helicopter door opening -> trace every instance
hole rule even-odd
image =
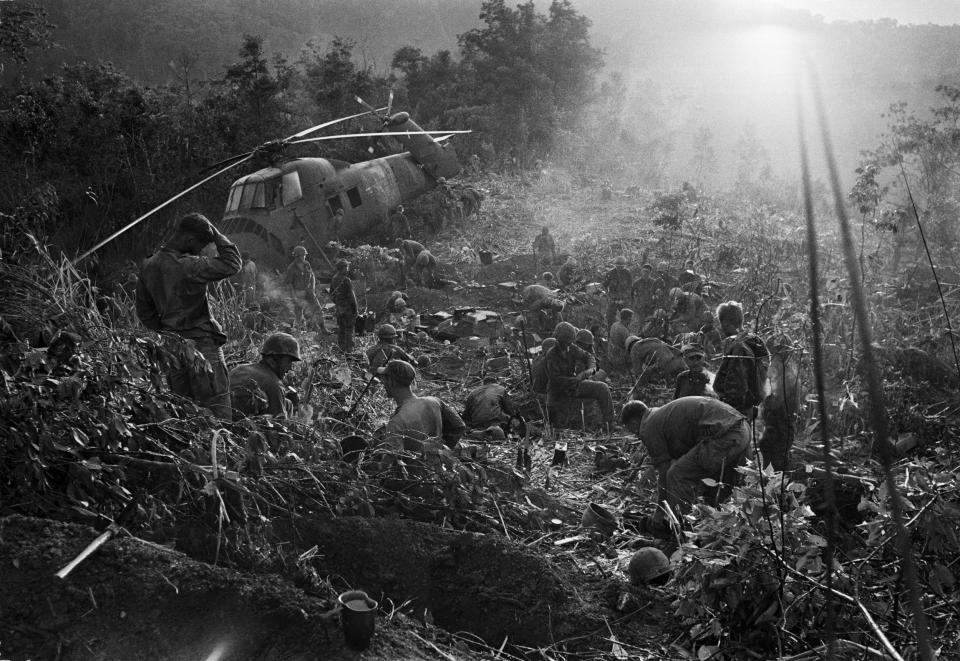
[[[338,210],[343,209],[343,205],[339,195],[332,197],[328,198],[327,203],[330,209],[331,215],[335,214]]]

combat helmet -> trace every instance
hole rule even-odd
[[[378,339],[389,339],[396,338],[398,334],[396,328],[392,324],[386,323],[380,326],[377,332]]]
[[[279,332],[271,335],[265,340],[261,350],[261,355],[283,355],[288,356],[298,361],[301,360],[299,343],[296,338],[287,333]]]
[[[587,346],[592,347],[594,344],[594,335],[590,330],[586,329],[581,329],[576,333],[575,343],[579,345]]]
[[[665,583],[672,571],[672,567],[668,558],[661,550],[648,546],[640,549],[633,555],[629,563],[628,570],[631,582],[635,585],[655,585]]]
[[[615,259],[615,265],[620,266],[624,266],[628,263],[626,257],[621,255],[622,256],[617,256]]]
[[[555,328],[554,332],[554,336],[558,343],[565,344],[570,344],[576,339],[576,328],[568,322],[559,322]]]
[[[301,245],[296,245],[292,250],[292,254],[294,258],[299,258],[306,257],[307,251],[305,247]]]

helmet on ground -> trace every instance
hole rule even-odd
[[[590,330],[586,329],[581,329],[577,332],[575,342],[578,344],[589,346],[594,346],[594,335]]]
[[[632,556],[628,567],[631,583],[638,585],[664,582],[672,570],[670,562],[666,555],[660,550],[654,547],[643,547]]]
[[[615,264],[618,266],[625,266],[627,263],[627,259],[623,256],[618,256],[615,260]]]
[[[576,328],[568,322],[561,322],[556,325],[554,332],[554,336],[558,343],[565,344],[571,343],[575,340],[576,334]]]
[[[296,360],[301,360],[299,343],[296,338],[287,333],[279,332],[267,337],[261,349],[261,354],[265,356],[270,355],[283,355],[288,356]]]
[[[389,339],[397,337],[397,330],[392,324],[386,323],[379,327],[377,335],[379,339]]]
[[[298,258],[302,257],[306,257],[307,251],[305,247],[301,245],[298,245],[293,248],[292,253],[293,257]]]

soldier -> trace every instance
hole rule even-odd
[[[700,290],[703,280],[701,276],[694,271],[694,261],[689,259],[684,262],[684,269],[678,277],[679,285],[684,291],[700,293]]]
[[[136,286],[136,314],[147,329],[169,334],[166,340],[175,360],[167,372],[168,383],[172,392],[192,399],[202,406],[210,408],[216,416],[229,422],[231,417],[228,375],[222,347],[226,340],[220,326],[211,314],[206,285],[235,275],[241,269],[241,256],[236,246],[200,213],[190,213],[179,219],[175,233],[167,245],[145,260]],[[210,243],[216,244],[217,257],[201,256],[201,251]],[[200,371],[195,368],[196,353],[200,353],[207,362]],[[190,344],[195,351],[187,351]]]
[[[259,362],[240,365],[230,371],[229,376],[232,406],[235,419],[265,414],[277,417],[290,417],[292,413],[292,404],[284,395],[282,380],[292,367],[293,362],[301,360],[299,343],[294,337],[286,333],[274,333],[265,340],[261,349],[261,358]]]
[[[631,287],[631,292],[634,308],[641,321],[645,319],[655,312],[662,287],[662,281],[654,275],[652,266],[648,263],[642,266],[640,274]]]
[[[405,299],[401,298],[396,300],[394,306],[398,311],[391,315],[391,322],[401,331],[408,333],[415,333],[420,323],[420,317],[413,308],[408,306]]]
[[[406,287],[406,274],[412,274],[416,261],[417,256],[426,248],[420,243],[410,239],[397,239],[396,245],[400,254],[401,286]]]
[[[673,289],[679,286],[679,281],[671,274],[669,264],[664,261],[659,264],[656,276],[660,281],[661,285],[657,294],[656,303],[657,307],[669,309],[672,304],[672,299],[669,294]]]
[[[689,343],[682,346],[681,351],[685,363],[688,369],[678,375],[673,399],[690,396],[698,396],[717,397],[710,384],[710,376],[705,369],[705,351],[698,343]]]
[[[241,295],[245,305],[250,306],[257,304],[258,270],[257,266],[248,253],[242,253],[242,266],[239,272],[231,281],[235,288]]]
[[[342,243],[343,229],[345,215],[342,207],[337,209],[331,219],[331,233],[337,243]]]
[[[377,369],[393,359],[403,360],[412,365],[414,361],[405,350],[395,344],[398,333],[395,327],[388,323],[380,326],[377,332],[378,343],[366,351],[366,356],[368,361],[370,374],[376,374]]]
[[[410,238],[412,235],[410,225],[408,220],[404,213],[404,209],[403,205],[398,205],[395,211],[389,218],[388,225],[391,236],[396,239]]]
[[[673,306],[671,312],[670,321],[673,326],[673,331],[679,333],[698,332],[703,325],[707,312],[707,308],[699,294],[684,291],[675,287],[671,294],[673,298]]]
[[[430,251],[423,249],[416,257],[414,265],[414,269],[415,277],[421,287],[436,288],[436,269],[437,263],[435,258]]]
[[[538,356],[532,361],[531,370],[532,381],[531,386],[531,390],[538,399],[545,401],[545,397],[547,392],[548,379],[545,359],[550,350],[558,344],[555,338],[550,337],[544,339],[541,344],[541,350]]]
[[[344,259],[338,259],[335,265],[336,271],[331,281],[330,288],[330,297],[335,306],[338,329],[338,344],[345,353],[353,350],[355,326],[358,309],[357,302],[353,287],[353,283],[348,274],[349,262]]]
[[[678,517],[687,512],[701,492],[714,506],[726,499],[737,480],[736,467],[744,463],[750,439],[750,429],[744,416],[727,404],[708,397],[682,397],[660,407],[648,408],[642,401],[634,400],[625,405],[621,418],[625,427],[634,432],[643,443],[659,476],[659,503],[666,501]],[[641,530],[657,535],[670,536],[663,508],[644,521]],[[706,477],[724,486],[707,487],[703,481]]]
[[[466,398],[463,418],[467,425],[473,428],[486,428],[492,425],[501,425],[506,422],[515,411],[515,406],[507,393],[506,388],[499,384],[496,376],[489,375],[483,378],[483,384],[470,392]]]
[[[540,332],[549,331],[557,322],[557,315],[564,309],[564,302],[557,297],[557,291],[540,284],[532,284],[524,288],[521,292],[521,298],[525,311],[531,315],[527,324]]]
[[[578,271],[578,262],[573,256],[569,256],[561,268],[558,275],[558,280],[561,287],[568,288],[574,287],[582,281],[583,277]]]
[[[627,339],[630,335],[629,326],[633,319],[633,311],[628,308],[622,308],[619,313],[619,320],[612,325],[609,333],[608,356],[611,370],[616,371],[620,371],[627,370],[630,366],[626,343]]]
[[[558,344],[547,354],[546,367],[548,378],[547,404],[552,419],[557,419],[560,407],[564,407],[570,398],[595,399],[600,407],[602,419],[610,433],[613,429],[613,403],[608,384],[588,379],[596,373],[596,363],[593,356],[574,345],[577,330],[568,322],[560,322],[556,327],[553,335]],[[586,366],[582,371],[575,371],[579,360]]]
[[[769,354],[763,342],[756,334],[743,330],[743,308],[737,301],[729,301],[719,305],[716,314],[724,338],[722,342],[722,358],[714,382],[714,389],[720,400],[734,407],[752,422],[756,416],[756,407],[763,401],[766,378],[766,371]]]
[[[613,324],[619,311],[630,299],[633,282],[632,275],[626,266],[628,260],[623,256],[618,256],[615,260],[615,267],[606,273],[603,284],[608,293],[608,304],[606,312],[606,320],[608,325]]]
[[[387,395],[396,401],[397,408],[384,429],[384,440],[394,448],[417,452],[422,452],[425,442],[432,439],[441,439],[447,447],[454,448],[465,430],[464,422],[452,407],[436,397],[421,397],[414,394],[411,387],[415,377],[415,369],[407,361],[393,359],[377,370]]]
[[[556,247],[554,239],[550,234],[548,226],[543,226],[540,234],[533,240],[533,250],[537,263],[538,267],[549,264],[554,264],[556,261]]]
[[[292,251],[293,259],[285,272],[283,280],[284,284],[291,288],[294,311],[294,326],[306,321],[307,315],[312,319],[318,319],[320,332],[327,333],[321,307],[315,291],[316,285],[316,279],[312,268],[307,259],[307,251],[305,247],[297,245]]]

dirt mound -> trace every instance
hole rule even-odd
[[[499,646],[507,636],[513,644],[534,647],[548,646],[557,640],[591,632],[603,626],[600,618],[591,616],[588,608],[564,580],[560,571],[541,554],[509,541],[487,535],[454,532],[418,522],[383,519],[343,518],[297,526],[296,532],[277,530],[280,535],[288,534],[297,547],[309,548],[315,545],[323,556],[323,572],[342,577],[373,595],[387,594],[395,602],[412,599],[414,612],[430,611],[436,624],[450,631],[469,631],[494,646]]]
[[[345,647],[337,617],[324,617],[332,602],[307,595],[274,576],[249,576],[195,562],[180,553],[129,538],[110,541],[78,567],[65,581],[54,576],[98,534],[87,527],[17,516],[0,519],[0,565],[4,570],[0,594],[0,654],[5,659],[228,659],[239,660],[354,659],[360,655]],[[441,656],[409,634],[416,623],[397,615],[389,619],[381,618],[372,645],[364,654],[365,659],[435,659]]]

